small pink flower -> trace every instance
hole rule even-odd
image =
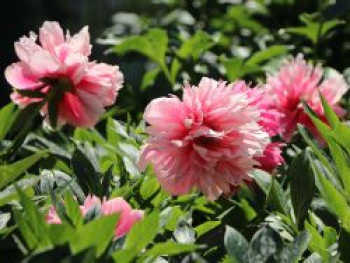
[[[278,142],[275,142],[268,144],[264,151],[263,156],[257,158],[256,160],[260,163],[259,168],[268,172],[272,172],[276,167],[283,164],[284,160],[281,154],[282,153],[281,148],[283,144]]]
[[[167,98],[159,98],[152,101],[145,110],[144,118],[150,126],[146,130],[150,138],[142,150],[139,162],[139,166],[141,170],[145,169],[148,163],[152,164],[156,175],[162,186],[170,193],[174,195],[186,194],[196,187],[210,199],[214,200],[222,194],[229,195],[232,189],[238,187],[245,181],[251,180],[247,173],[258,163],[253,159],[262,155],[265,147],[269,142],[269,137],[259,124],[259,110],[254,106],[248,92],[242,89],[239,83],[228,84],[207,78],[203,78],[197,87],[188,85],[184,86],[182,101],[174,96]]]
[[[32,32],[29,37],[25,36],[15,43],[15,50],[20,61],[11,65],[6,69],[5,74],[6,79],[15,89],[10,98],[17,104],[22,107],[42,100],[42,98],[29,98],[21,94],[21,90],[34,91],[39,91],[47,95],[53,89],[58,89],[53,99],[58,100],[57,109],[58,124],[61,125],[68,123],[74,126],[78,126],[89,127],[94,126],[103,112],[105,107],[112,105],[115,101],[119,90],[122,86],[123,78],[122,74],[117,66],[111,66],[103,63],[89,62],[88,56],[91,52],[90,38],[88,28],[84,27],[80,32],[73,36],[67,32],[66,36],[57,22],[45,22],[39,31],[39,38],[40,46],[37,42],[37,35]],[[46,120],[48,120],[48,108],[46,104],[42,109],[42,114],[46,116]]]
[[[139,210],[133,210],[127,202],[123,198],[119,197],[109,200],[105,200],[101,201],[98,197],[89,195],[85,200],[84,203],[80,208],[83,216],[85,216],[89,210],[95,206],[100,207],[102,215],[108,215],[117,213],[121,215],[120,216],[117,224],[115,230],[115,237],[119,238],[127,234],[131,230],[132,226],[143,218],[143,211]],[[49,210],[46,216],[46,222],[50,224],[60,224],[62,223],[53,205]]]
[[[49,210],[46,216],[46,222],[50,224],[61,224],[62,222],[59,216],[58,215],[56,210],[54,206],[51,206],[49,209]]]
[[[298,123],[302,124],[309,128],[317,138],[319,136],[315,128],[310,119],[305,112],[302,105],[302,99],[322,118],[325,119],[324,113],[319,96],[320,91],[339,117],[344,116],[345,112],[338,104],[341,98],[347,91],[348,87],[342,75],[334,71],[330,76],[325,76],[323,70],[320,65],[314,66],[304,60],[303,55],[299,54],[296,58],[293,58],[286,61],[277,74],[268,76],[267,81],[267,88],[271,101],[268,109],[276,111],[281,114],[280,124],[281,128],[281,135],[286,141],[290,141]]]

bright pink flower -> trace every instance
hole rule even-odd
[[[312,64],[306,62],[301,54],[296,57],[286,61],[277,74],[272,75],[267,77],[267,88],[269,96],[272,98],[269,109],[278,111],[282,116],[280,120],[281,134],[286,141],[290,141],[293,134],[296,128],[298,122],[308,127],[317,137],[318,135],[314,126],[304,110],[301,102],[304,100],[321,118],[325,119],[321,102],[319,96],[319,91],[333,108],[338,116],[343,116],[346,112],[337,104],[348,89],[348,87],[342,75],[336,72],[332,72],[330,76],[325,75],[320,65],[313,66]]]
[[[44,22],[39,32],[39,41],[41,45],[37,44],[37,35],[31,33],[29,37],[25,36],[15,43],[15,49],[20,61],[11,65],[6,69],[5,74],[6,80],[17,90],[12,93],[11,97],[14,102],[20,106],[23,107],[35,102],[41,101],[43,99],[25,97],[21,94],[21,90],[41,91],[43,93],[47,94],[55,88],[58,90],[54,99],[58,99],[57,111],[58,117],[58,124],[62,125],[66,123],[76,126],[90,127],[95,125],[101,115],[104,111],[104,108],[114,103],[118,92],[122,86],[123,78],[122,74],[117,66],[111,66],[103,63],[89,62],[88,57],[91,52],[90,38],[88,28],[84,27],[80,32],[73,36],[67,32],[66,36],[57,22]],[[46,120],[48,120],[47,105],[42,108],[42,114],[46,116]]]
[[[283,164],[284,163],[284,159],[281,154],[282,153],[281,148],[284,144],[278,142],[274,142],[269,144],[268,144],[264,151],[263,156],[257,158],[256,160],[260,163],[259,168],[268,172],[272,172],[276,167]]]
[[[84,216],[89,210],[95,206],[100,207],[102,215],[107,215],[119,213],[120,215],[117,225],[115,229],[115,236],[118,238],[123,236],[127,234],[131,230],[132,226],[143,218],[143,211],[139,210],[133,210],[130,206],[124,199],[120,197],[114,198],[110,200],[105,200],[101,201],[98,197],[94,196],[88,196],[85,200],[83,205],[79,208]],[[57,213],[53,205],[49,210],[46,219],[47,223],[52,224],[61,224],[62,222]]]
[[[192,188],[197,188],[205,194],[211,200],[218,198],[221,194],[230,194],[232,188],[239,186],[245,181],[252,180],[247,174],[257,162],[253,159],[262,155],[265,147],[269,142],[268,134],[264,132],[259,124],[259,110],[253,104],[247,92],[242,90],[239,84],[232,83],[228,85],[224,82],[220,82],[207,78],[203,78],[197,87],[185,85],[182,101],[175,96],[168,98],[159,98],[152,101],[145,110],[144,118],[150,126],[146,130],[151,137],[143,148],[138,165],[142,171],[149,163],[153,164],[154,171],[162,186],[171,194],[178,195],[190,192]]]

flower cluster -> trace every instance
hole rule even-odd
[[[101,210],[101,214],[104,215],[116,214],[116,213],[120,214],[118,222],[115,229],[115,235],[118,239],[123,236],[129,232],[132,226],[143,218],[143,211],[139,210],[133,210],[130,206],[124,199],[120,197],[109,200],[105,200],[105,199],[101,201],[98,197],[94,196],[88,196],[85,200],[83,205],[79,207],[81,211],[84,216],[92,209],[97,206]],[[51,206],[47,214],[46,219],[47,223],[52,224],[61,224],[62,222],[58,215],[56,210],[54,206]]]
[[[301,101],[305,101],[326,122],[319,94],[323,95],[339,117],[346,113],[339,105],[339,101],[348,89],[347,85],[342,75],[334,71],[327,75],[320,65],[315,66],[305,61],[302,54],[285,61],[278,73],[267,76],[267,83],[251,89],[244,81],[228,83],[203,77],[198,86],[184,85],[182,100],[175,96],[154,99],[146,108],[144,118],[149,125],[146,129],[149,139],[142,149],[138,165],[143,171],[148,164],[152,164],[156,175],[162,186],[171,194],[178,195],[189,193],[194,188],[200,190],[212,201],[222,195],[231,195],[243,183],[251,182],[250,172],[255,166],[270,172],[280,165],[284,163],[281,147],[290,142],[298,123],[305,125],[321,142],[322,140],[304,109]],[[90,39],[87,27],[72,37],[68,32],[65,37],[63,31],[57,22],[45,22],[39,32],[39,45],[35,34],[31,33],[29,37],[22,37],[14,46],[20,61],[9,66],[5,73],[6,79],[16,90],[10,95],[13,101],[23,107],[34,103],[43,102],[41,112],[53,126],[67,123],[76,126],[90,127],[95,125],[106,107],[114,103],[123,81],[123,76],[118,67],[89,61],[91,50]],[[115,199],[101,202],[95,197],[88,197],[81,209],[83,214],[93,205],[100,205],[103,214],[121,212],[122,216],[115,235],[120,236],[126,233],[134,222],[142,217],[142,212],[132,210],[123,199]],[[53,207],[48,214],[48,223],[60,223]]]

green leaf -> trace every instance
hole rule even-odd
[[[208,221],[196,227],[195,230],[198,238],[212,230],[219,226],[221,223],[221,221]]]
[[[340,123],[338,117],[329,104],[324,97],[320,91],[319,94],[326,117],[329,123],[333,129],[336,129]]]
[[[120,55],[123,55],[132,51],[140,53],[145,56],[146,56],[158,64],[163,68],[165,67],[165,57],[168,45],[168,36],[165,30],[155,28],[157,29],[152,29],[148,31],[145,35],[137,36],[133,36],[125,38],[118,44],[113,48],[114,52]]]
[[[135,224],[127,236],[125,242],[125,248],[128,249],[132,249],[137,252],[140,251],[146,246],[153,241],[154,238],[157,234],[159,230],[159,212],[157,211],[153,211],[153,212],[146,216],[145,216],[143,220]]]
[[[296,34],[301,35],[307,38],[312,41],[312,43],[316,44],[319,40],[321,37],[325,37],[328,33],[331,30],[337,26],[338,26],[344,23],[345,22],[337,19],[336,19],[323,22],[317,21],[316,22],[316,17],[317,16],[304,13],[304,14],[300,15],[300,19],[303,23],[306,26],[299,27],[295,27],[285,28],[284,31],[288,33]]]
[[[73,154],[71,161],[71,166],[75,175],[76,175],[80,186],[81,186],[85,194],[91,193],[101,197],[102,190],[102,186],[100,180],[99,175],[94,166],[89,159],[80,149],[76,149]]]
[[[197,249],[197,245],[193,244],[185,244],[177,243],[173,241],[166,241],[168,242],[154,244],[155,245],[144,254],[147,256],[151,256],[155,257],[162,256],[170,256],[191,252]]]
[[[303,254],[308,247],[308,244],[310,240],[310,237],[307,231],[303,231],[295,238],[293,242],[284,247],[278,258],[278,262],[283,262],[296,263],[300,261]]]
[[[232,59],[227,59],[222,62],[222,64],[226,71],[226,75],[230,81],[234,81],[245,76],[245,75],[259,72],[262,70],[261,67],[254,64],[246,64],[244,60],[240,58],[230,58]]]
[[[287,198],[282,188],[279,184],[275,179],[272,179],[267,197],[266,203],[274,207],[281,213],[287,215],[289,215],[289,210],[287,206]]]
[[[137,252],[132,249],[121,249],[123,250],[119,250],[114,253],[113,254],[112,256],[114,260],[114,262],[119,263],[121,262],[126,263],[133,262],[133,259],[137,256]]]
[[[0,113],[0,141],[2,141],[5,137],[9,131],[17,116],[18,112],[16,109],[16,108],[15,104],[11,103],[1,108]]]
[[[47,157],[47,153],[45,152],[38,152],[28,157],[14,163],[0,166],[0,189],[4,187],[10,183],[14,181],[21,175],[25,172],[32,166],[36,163],[41,159]]]
[[[283,248],[283,242],[280,236],[277,232],[272,229],[268,227],[263,227],[255,233],[250,244],[250,246],[245,258],[247,260],[243,262],[265,262],[268,258],[273,257],[280,253]]]
[[[326,246],[324,241],[321,235],[313,226],[306,222],[305,223],[305,227],[307,231],[308,231],[310,235],[309,248],[312,252],[316,252],[321,256],[324,261],[324,262],[328,262],[329,258],[329,253],[327,250],[328,247]]]
[[[67,191],[64,197],[65,202],[63,203],[65,204],[64,206],[66,214],[69,219],[71,224],[75,227],[79,227],[83,222],[83,217],[79,205],[72,195],[72,193]]]
[[[266,195],[268,195],[269,191],[269,188],[271,184],[271,178],[272,178],[270,174],[262,170],[258,169],[254,169],[250,173],[256,182]]]
[[[224,239],[224,243],[227,251],[229,255],[234,261],[238,263],[242,262],[241,263],[247,262],[245,260],[245,255],[248,251],[249,247],[249,245],[247,241],[238,231],[233,228],[229,226],[226,226],[226,229]]]
[[[96,247],[96,257],[100,256],[105,250],[109,244],[112,240],[115,234],[115,227],[117,223],[119,216],[118,214],[114,214],[110,215],[106,215],[102,217],[92,221],[89,223],[79,228],[70,241],[70,246],[73,253],[77,253],[89,247]]]
[[[274,45],[262,50],[257,52],[252,55],[246,62],[247,64],[254,65],[259,64],[268,60],[272,58],[273,57],[282,55],[286,53],[288,51],[287,50],[286,46],[282,45]]]
[[[316,185],[331,212],[332,212],[338,217],[341,222],[341,224],[346,230],[350,232],[350,208],[348,204],[346,199],[325,176],[319,169],[318,167],[314,165],[315,169],[316,179]]]
[[[13,200],[17,200],[18,196],[17,191],[13,184],[12,184],[0,192],[0,207],[7,204],[8,203]],[[39,179],[37,176],[37,178],[25,179],[20,180],[16,182],[17,187],[21,188],[24,193],[29,196],[33,196],[34,194],[33,186],[37,184],[37,183]]]
[[[203,53],[208,50],[215,45],[210,35],[200,30],[199,30],[190,38],[184,42],[180,48],[177,52],[178,56],[184,59],[188,59],[187,58],[192,56],[193,60],[197,60],[200,56]]]
[[[25,213],[21,213],[15,210],[15,219],[26,242],[29,248],[36,248],[36,247],[40,248],[49,246],[51,244],[47,229],[46,223],[43,217],[34,204],[24,193],[20,188],[16,187],[17,192],[20,199],[20,202],[23,208],[24,212]]]
[[[313,167],[311,167],[309,154],[307,150],[300,153],[294,158],[292,163],[289,169],[288,177],[291,178],[290,187],[291,197],[294,213],[299,230],[304,226],[304,221],[307,216],[309,207],[311,203],[314,194],[315,188],[315,183]]]
[[[157,67],[153,69],[146,72],[144,75],[142,79],[141,87],[141,91],[145,91],[146,90],[155,83],[157,77],[161,71],[161,68]]]
[[[335,172],[330,162],[327,158],[326,155],[318,145],[314,142],[312,140],[309,136],[304,126],[298,124],[298,127],[299,131],[303,138],[313,151],[313,152],[321,162],[328,170],[330,172]]]

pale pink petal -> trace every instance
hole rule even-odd
[[[91,52],[90,38],[89,31],[87,26],[85,26],[80,32],[76,34],[72,37],[68,37],[67,40],[67,44],[71,47],[73,51],[81,54],[85,56],[89,56]]]
[[[41,44],[43,48],[51,52],[52,53],[54,53],[55,47],[60,45],[64,43],[65,42],[64,38],[64,34],[62,29],[58,23],[56,22],[52,22],[46,21],[40,29],[39,32],[39,39]]]
[[[43,50],[40,46],[36,44],[37,36],[36,34],[32,33],[31,33],[29,37],[24,36],[18,41],[14,43],[16,53],[20,60],[24,62],[29,63],[29,60],[32,55]]]

